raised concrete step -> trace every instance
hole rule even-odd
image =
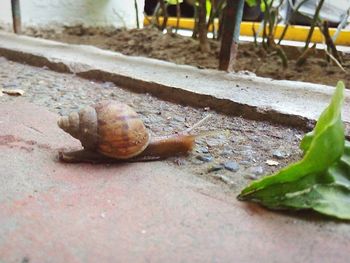
[[[199,69],[189,66],[180,65],[148,58],[125,56],[119,53],[103,50],[89,46],[70,45],[48,40],[40,39],[0,32],[0,55],[10,59],[38,66],[46,66],[57,71],[72,72],[84,77],[112,81],[119,85],[138,92],[148,92],[163,99],[172,100],[177,102],[194,106],[205,107],[209,106],[215,110],[252,119],[265,120],[292,126],[305,127],[308,122],[316,120],[329,101],[334,88],[322,85],[291,81],[280,81],[246,75]],[[350,123],[350,91],[347,90],[343,118],[346,122]]]

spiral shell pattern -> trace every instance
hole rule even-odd
[[[91,107],[89,106],[81,110],[77,113],[72,113],[68,116],[59,118],[58,124],[62,129],[81,141],[82,144],[85,149],[97,151],[106,156],[118,159],[127,159],[139,155],[148,146],[150,138],[149,134],[142,121],[134,110],[126,104],[115,101],[103,101]]]

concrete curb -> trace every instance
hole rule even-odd
[[[126,56],[119,53],[103,50],[90,46],[72,45],[46,40],[0,32],[0,55],[12,60],[40,67],[45,66],[53,70],[61,72],[69,72],[85,78],[106,81],[111,81],[120,86],[136,92],[147,92],[159,98],[197,107],[209,107],[219,112],[242,117],[249,119],[266,121],[305,129],[310,121],[315,121],[328,103],[333,91],[332,87],[316,84],[291,81],[281,81],[242,74],[222,72],[214,70],[203,70],[190,66],[180,65],[148,58]],[[343,117],[344,122],[350,122],[350,107],[345,106]],[[346,105],[350,105],[350,91],[346,90]]]

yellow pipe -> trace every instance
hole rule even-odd
[[[304,42],[306,40],[309,30],[309,26],[290,25],[288,29],[284,38],[286,40],[300,41]],[[261,23],[257,22],[241,22],[240,35],[245,36],[253,36],[253,26],[256,32],[257,32]],[[335,44],[338,45],[350,46],[350,30],[342,30],[338,36]],[[185,29],[192,30],[194,27],[194,18],[181,18],[179,22],[179,29]],[[315,43],[323,43],[323,36],[319,28],[315,28],[311,41]],[[278,40],[285,26],[281,24],[282,25],[277,25],[276,29],[275,38]],[[177,21],[177,17],[169,17],[167,24],[169,26],[176,27]],[[146,17],[144,20],[144,25],[149,25],[151,21],[152,17]],[[329,29],[331,37],[335,33],[336,29],[334,27]],[[217,30],[218,27],[218,21],[215,21],[214,25]],[[160,17],[158,22],[162,23],[163,19],[164,18]],[[208,29],[212,32],[212,26]]]

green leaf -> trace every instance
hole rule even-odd
[[[257,5],[257,0],[245,0],[245,2],[249,5],[247,6],[252,7]]]
[[[262,12],[265,12],[271,4],[272,2],[272,0],[263,0],[262,2],[261,0],[260,7],[260,8]]]
[[[240,200],[244,200],[258,202],[272,209],[312,209],[324,214],[344,219],[350,219],[350,143],[345,141],[344,128],[341,118],[341,111],[344,98],[344,86],[343,82],[338,82],[335,93],[332,98],[330,105],[326,108],[320,116],[314,130],[306,135],[301,142],[300,147],[304,153],[304,158],[300,161],[286,167],[275,174],[266,177],[254,182],[249,186],[244,189],[238,197]]]
[[[183,0],[167,0],[166,2],[170,5],[177,5],[178,2],[179,4],[183,2]]]

